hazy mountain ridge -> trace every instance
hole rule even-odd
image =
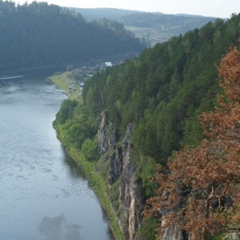
[[[65,66],[69,64],[84,64],[84,62],[102,58],[109,58],[121,54],[131,54],[135,55],[146,47],[129,32],[124,29],[121,24],[114,24],[110,21],[100,24],[95,22],[93,23],[86,22],[82,15],[76,14],[68,9],[60,7],[56,5],[49,5],[43,2],[38,3],[34,2],[30,4],[17,5],[13,2],[4,1],[0,1],[0,30],[1,34],[0,43],[0,63],[0,71],[8,71],[26,68],[35,68],[45,66]]]
[[[123,24],[129,30],[133,31],[138,37],[146,39],[152,45],[156,44],[156,43],[165,41],[173,36],[177,36],[195,28],[199,28],[205,24],[216,19],[217,18],[211,17],[207,17],[195,15],[181,14],[167,14],[156,12],[154,13],[137,11],[116,9],[108,8],[86,9],[75,8],[74,10],[82,14],[89,22],[94,20],[98,21],[104,18],[110,19],[118,22]]]

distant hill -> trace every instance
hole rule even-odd
[[[195,28],[199,28],[206,24],[206,23],[214,21],[216,18],[212,17],[208,17],[193,15],[176,14],[176,15],[171,14],[155,13],[145,12],[126,10],[106,8],[87,9],[75,8],[75,11],[82,14],[89,22],[94,20],[98,21],[104,18],[116,21],[120,23],[124,24],[125,28],[134,32],[137,37],[144,38],[149,42],[152,46],[159,42],[163,42],[173,36],[177,36]]]
[[[108,59],[120,55],[128,56],[135,55],[145,48],[143,44],[121,25],[115,22],[105,21],[100,23],[94,22],[91,23],[86,21],[81,14],[76,14],[71,10],[54,5],[49,5],[43,2],[40,3],[34,2],[30,4],[18,5],[10,1],[0,1],[0,30],[1,34],[0,43],[0,73],[14,70],[47,66],[64,66],[84,63],[88,61],[93,61],[97,59]]]

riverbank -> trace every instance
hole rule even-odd
[[[48,77],[48,81],[49,80],[55,84],[58,88],[64,90],[68,96],[70,100],[80,100],[81,98],[81,90],[80,86],[77,82],[75,78],[74,79],[73,71],[66,71],[68,72],[61,73],[57,73],[50,77]]]
[[[106,213],[109,225],[116,240],[122,240],[122,232],[120,226],[119,228],[118,220],[110,202],[109,197],[107,194],[107,188],[108,188],[106,180],[96,171],[97,165],[97,161],[88,161],[80,149],[68,144],[62,133],[62,127],[54,125],[59,139],[65,148],[68,154],[80,167],[83,173],[87,178],[92,189],[95,191],[99,198],[100,203],[105,213]],[[53,82],[57,87],[65,91],[68,95],[69,99],[81,102],[81,87],[75,79],[74,85],[73,82],[74,71],[70,71],[65,73],[60,74],[56,74],[53,76],[49,77],[49,80]]]
[[[91,162],[87,161],[85,157],[81,151],[73,146],[69,146],[71,147],[66,148],[68,155],[80,166],[81,170],[86,178],[88,179],[90,186],[95,192],[98,196],[100,201],[100,203],[106,214],[108,221],[109,225],[116,240],[121,240],[122,238],[122,233],[117,221],[115,214],[115,213],[112,208],[111,204],[107,195],[107,188],[106,184],[104,180],[100,175],[96,173],[96,164]],[[58,139],[61,141],[61,138]]]
[[[80,169],[65,153],[58,139],[56,139],[56,133],[52,126],[52,122],[61,104],[66,98],[62,91],[58,91],[53,85],[46,81],[46,77],[39,77],[38,79],[26,78],[21,81],[11,80],[0,89],[1,98],[0,99],[1,120],[0,125],[1,130],[0,139],[0,157],[2,160],[0,164],[1,176],[1,204],[0,209],[2,220],[0,223],[0,239],[36,240],[51,239],[57,240],[64,239],[70,240],[83,239],[100,239],[113,240],[106,218],[103,218],[102,209],[96,196],[86,180],[82,175]]]

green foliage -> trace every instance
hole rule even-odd
[[[106,181],[101,174],[97,173],[97,165],[96,161],[98,156],[97,147],[98,147],[97,142],[96,130],[97,132],[96,123],[96,119],[91,118],[91,115],[80,102],[68,100],[66,100],[62,105],[58,113],[54,122],[54,126],[57,132],[58,137],[67,151],[70,157],[72,157],[80,166],[83,173],[87,178],[91,187],[95,190],[100,197],[101,205],[107,211],[108,218],[111,223],[111,227],[114,235],[116,239],[122,239],[122,233],[120,229],[107,194],[106,185]]]
[[[168,39],[173,36],[177,36],[195,28],[199,28],[204,25],[211,21],[216,19],[212,17],[207,17],[192,15],[174,15],[159,13],[154,13],[134,11],[127,10],[113,9],[99,9],[76,9],[76,11],[82,14],[86,19],[91,20],[99,20],[107,18],[121,23],[129,30],[135,33],[135,35],[143,39],[149,43],[153,46],[158,42],[162,42]]]
[[[140,159],[139,166],[136,173],[138,178],[140,179],[145,190],[146,196],[149,197],[154,195],[155,187],[156,187],[154,182],[152,181],[151,181],[157,172],[156,166],[156,162],[153,158],[145,156],[140,156]]]
[[[81,147],[81,151],[84,155],[88,161],[93,161],[97,159],[98,155],[98,146],[97,135],[93,140],[89,139],[90,138],[85,139]]]
[[[220,240],[224,239],[225,236],[226,238],[226,234],[221,234],[215,237],[210,237],[210,240]],[[232,236],[228,236],[227,239],[232,240],[233,240],[235,239],[230,237]]]
[[[106,212],[108,219],[111,223],[110,226],[115,239],[117,240],[121,240],[122,238],[122,233],[118,223],[114,212],[108,196],[107,194],[105,181],[103,179],[99,174],[97,174],[95,170],[96,164],[95,162],[91,162],[87,161],[85,157],[79,148],[74,147],[73,145],[68,145],[66,149],[70,157],[76,161],[79,165],[80,166],[83,173],[89,181],[90,186],[93,188],[99,197],[100,202],[101,200],[101,205]],[[59,136],[61,141],[65,141],[61,138],[61,134]],[[59,133],[61,133],[61,130],[60,131]]]
[[[133,144],[138,153],[155,159],[158,163],[165,164],[166,159],[170,156],[173,151],[181,149],[186,144],[196,145],[202,140],[202,131],[199,125],[197,117],[202,112],[211,110],[215,105],[216,96],[219,91],[218,82],[218,75],[216,67],[219,63],[221,57],[231,44],[237,43],[240,27],[238,23],[240,15],[236,15],[226,22],[220,20],[206,25],[200,29],[196,29],[178,37],[175,37],[164,43],[158,44],[153,48],[144,51],[139,57],[134,60],[128,61],[124,64],[102,72],[96,75],[86,83],[83,93],[83,99],[84,103],[92,114],[96,117],[103,111],[106,110],[111,122],[115,128],[120,140],[124,135],[128,123],[135,123],[135,129],[133,137]],[[228,37],[223,33],[228,32]],[[224,37],[221,39],[219,34]]]
[[[72,118],[73,116],[74,109],[77,105],[78,103],[76,101],[72,101],[68,99],[64,100],[62,104],[60,109],[56,115],[56,121],[55,119],[54,124],[64,124],[67,120]]]
[[[150,217],[148,218],[144,218],[141,224],[140,231],[139,229],[138,235],[138,239],[141,240],[155,240],[157,239],[155,235],[155,230],[157,226],[157,222],[155,218]]]
[[[2,34],[0,40],[0,60],[1,64],[0,71],[9,71],[18,69],[33,68],[51,66],[65,66],[83,63],[95,59],[108,58],[119,54],[134,53],[141,51],[145,46],[120,24],[108,21],[106,25],[95,22],[87,22],[81,15],[67,9],[52,4],[50,5],[44,2],[37,3],[36,1],[30,4],[26,3],[22,5],[17,5],[11,1],[0,1],[0,31]]]
[[[120,183],[120,179],[117,180],[119,181],[117,181],[111,186],[109,194],[110,200],[112,205],[115,210],[119,210],[119,191]]]
[[[115,131],[119,141],[123,139],[129,123],[133,123],[134,127],[132,141],[134,164],[138,166],[137,175],[141,181],[147,196],[154,196],[154,187],[149,180],[154,176],[157,162],[164,165],[171,154],[186,145],[197,146],[202,139],[202,130],[199,124],[197,116],[202,113],[213,109],[216,104],[216,96],[219,92],[217,67],[221,57],[227,50],[231,44],[237,44],[240,30],[240,15],[235,15],[226,22],[220,20],[206,25],[200,29],[196,29],[178,37],[175,37],[164,43],[158,44],[153,48],[146,50],[137,58],[115,67],[98,73],[84,83],[83,95],[83,104],[77,103],[75,107],[73,102],[68,102],[60,111],[55,122],[55,126],[65,146],[73,146],[84,151],[86,155],[91,155],[95,146],[93,139],[97,132],[97,119],[102,112],[106,111],[111,126]],[[142,229],[142,239],[154,239],[153,232],[150,227],[150,220],[145,220]],[[112,188],[111,197],[115,207],[118,207],[117,196],[117,184]],[[104,175],[105,182],[108,177]]]
[[[58,113],[56,114],[56,118],[53,124],[63,142],[63,144],[65,147],[73,145],[77,148],[81,148],[82,144],[85,142],[84,146],[84,150],[86,154],[87,159],[92,160],[96,153],[96,139],[90,140],[95,135],[96,129],[96,119],[91,118],[85,109],[80,102],[71,100],[64,100],[62,105]]]

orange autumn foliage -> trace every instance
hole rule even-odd
[[[189,233],[193,239],[204,240],[223,232],[239,230],[240,226],[240,53],[237,49],[232,47],[220,63],[219,73],[221,77],[220,84],[225,93],[225,97],[218,97],[219,106],[212,112],[205,113],[200,116],[200,121],[203,127],[205,138],[200,145],[196,148],[187,147],[176,153],[169,159],[168,166],[168,170],[160,168],[160,172],[156,178],[160,186],[157,191],[156,196],[148,200],[149,207],[145,209],[144,214],[146,216],[162,213],[161,215],[158,233],[161,236],[168,227],[177,225],[181,229]]]

